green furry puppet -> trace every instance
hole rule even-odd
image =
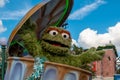
[[[73,66],[79,67],[83,65],[94,61],[99,60],[101,59],[103,54],[104,54],[104,51],[96,51],[96,49],[94,48],[92,48],[87,51],[86,51],[79,55],[73,55],[70,50],[71,46],[71,44],[72,40],[69,32],[62,28],[54,26],[51,26],[47,28],[43,33],[41,38],[39,40],[36,36],[36,35],[35,31],[31,30],[28,30],[24,29],[20,35],[23,41],[25,46],[28,50],[30,55],[32,55],[34,57],[36,56],[45,57],[49,60],[48,61],[59,63],[65,64]]]

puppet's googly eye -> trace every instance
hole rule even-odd
[[[48,33],[53,36],[54,36],[58,34],[58,31],[54,30],[52,30]]]
[[[65,39],[68,39],[70,37],[69,34],[65,33],[62,33],[62,37]]]

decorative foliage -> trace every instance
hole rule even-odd
[[[73,50],[73,54],[78,55],[82,53],[83,51],[84,53],[84,50],[81,46],[80,48],[75,45],[74,44],[72,48],[73,48],[72,52]]]
[[[11,42],[9,50],[9,56],[13,56],[16,57],[14,56],[20,57],[28,55],[28,50],[25,48],[23,43],[21,42],[19,42],[15,40]]]
[[[116,56],[118,56],[115,46],[112,44],[110,45],[102,46],[98,46],[97,50],[110,49],[114,49]]]
[[[43,77],[41,77],[44,71],[44,63],[46,60],[46,58],[44,58],[36,57],[35,59],[34,68],[33,66],[34,72],[25,80],[43,80],[41,78]]]
[[[20,34],[18,36],[20,37],[19,41],[20,39],[24,44],[24,45],[27,49],[28,50],[30,55],[34,56],[39,55],[40,52],[41,54],[41,48],[40,43],[37,39],[35,31],[36,25],[36,24],[30,22],[32,21],[28,20],[23,26],[25,27],[21,28],[20,32],[17,32]]]
[[[104,55],[104,51],[100,50],[101,51],[97,51],[96,48],[93,47],[89,49],[81,54],[80,57],[81,62],[81,66],[86,65],[89,63],[93,62],[94,61],[101,60],[103,55]]]
[[[58,56],[62,55],[66,55],[69,51],[71,44],[71,37],[69,32],[61,28],[58,28],[54,26],[55,27],[52,26],[50,27],[46,30],[42,36],[41,45],[44,50],[50,53],[53,53],[50,55],[60,55]]]
[[[85,68],[81,65],[87,65],[87,64],[92,62],[93,61],[100,60],[102,57],[104,53],[104,51],[98,51],[94,48],[91,48],[85,51],[86,52],[82,51],[82,50],[77,52],[77,55],[73,55],[70,50],[71,42],[72,41],[70,35],[71,34],[67,31],[63,29],[56,27],[52,27],[54,26],[47,28],[44,32],[41,38],[42,39],[38,41],[38,38],[37,40],[35,32],[31,30],[27,31],[26,30],[24,31],[28,33],[21,35],[23,34],[20,34],[21,38],[25,45],[25,46],[28,50],[31,55],[35,57],[36,56],[42,57],[46,57],[49,61],[59,63],[65,64],[73,66]],[[77,51],[77,48],[76,49]]]
[[[41,48],[39,40],[38,42],[35,34],[35,33],[31,31],[28,31],[30,32],[24,35],[25,34],[21,34],[21,37],[24,43],[24,45],[28,50],[30,55],[31,54],[33,56],[39,55],[40,51],[41,53]]]

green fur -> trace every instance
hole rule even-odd
[[[96,49],[94,48],[92,48],[83,53],[79,55],[72,55],[71,50],[70,52],[71,40],[72,42],[71,38],[65,39],[64,40],[60,33],[59,32],[56,36],[52,36],[47,32],[45,31],[42,36],[41,40],[38,40],[36,37],[36,33],[32,30],[25,30],[22,32],[26,34],[20,34],[21,38],[22,39],[24,43],[26,48],[27,48],[29,52],[33,57],[38,56],[42,57],[46,57],[49,61],[59,63],[65,64],[78,67],[82,66],[82,65],[90,63],[94,61],[99,60],[101,59],[104,53],[104,51],[96,51]],[[49,44],[51,43],[49,43],[45,41],[55,42],[66,45],[67,47],[56,46]],[[63,29],[56,27],[51,27],[53,28],[60,29],[58,30],[63,30]]]

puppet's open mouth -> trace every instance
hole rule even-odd
[[[70,47],[64,44],[62,44],[59,42],[47,40],[43,40],[46,42],[52,45],[62,47],[68,47],[66,48]]]

